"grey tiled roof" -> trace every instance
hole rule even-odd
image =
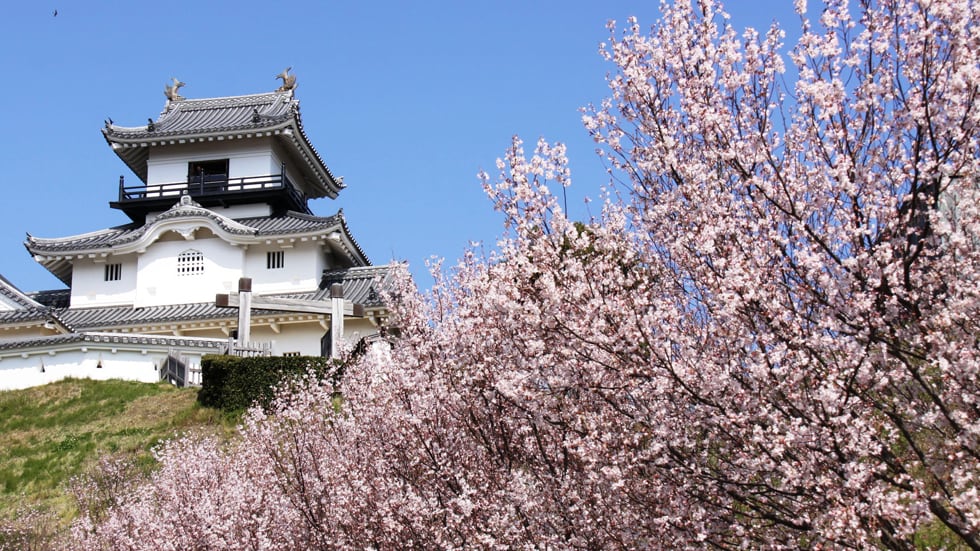
[[[43,308],[43,305],[32,298],[15,287],[12,283],[2,276],[0,276],[0,294],[16,304],[22,309],[34,309]]]
[[[53,346],[82,342],[114,344],[123,345],[153,345],[186,348],[190,347],[217,350],[227,343],[221,339],[210,339],[166,336],[107,333],[86,333],[82,332],[57,335],[32,337],[0,340],[0,350],[16,350],[34,348],[45,348]]]
[[[29,297],[46,307],[51,308],[65,308],[69,307],[71,291],[70,289],[58,289],[54,290],[46,290],[27,293]]]
[[[274,92],[262,94],[202,99],[184,99],[166,102],[164,110],[152,124],[136,127],[126,127],[108,123],[102,132],[108,143],[121,145],[114,150],[145,183],[147,176],[148,146],[187,141],[275,136],[309,164],[310,173],[320,186],[319,190],[307,190],[307,195],[313,198],[327,196],[334,197],[344,186],[342,181],[335,178],[304,132],[299,110],[299,103],[290,92]]]
[[[155,306],[136,308],[129,306],[120,306],[89,308],[54,307],[44,310],[50,318],[58,320],[73,331],[90,331],[135,325],[163,324],[193,321],[237,320],[237,310],[217,307],[211,302]],[[330,300],[329,288],[332,283],[344,284],[345,299],[372,308],[382,307],[381,294],[391,275],[393,265],[378,266],[357,267],[341,270],[325,271],[319,290],[313,292],[267,295],[309,300]],[[52,297],[52,304],[64,304],[57,300],[61,291],[49,291],[33,295]],[[275,315],[288,313],[268,310],[264,310],[256,315]],[[0,324],[8,321],[0,315]]]
[[[321,233],[341,229],[353,245],[357,255],[367,262],[367,257],[351,234],[341,211],[332,216],[322,217],[289,211],[281,215],[235,219],[231,219],[199,206],[178,204],[148,221],[145,225],[129,224],[79,235],[56,238],[40,238],[28,234],[24,245],[32,255],[53,255],[86,251],[99,251],[121,246],[138,240],[160,223],[182,217],[203,217],[213,220],[219,227],[233,235],[263,237]]]
[[[369,307],[382,306],[382,291],[389,282],[393,267],[392,265],[356,267],[343,270],[325,271],[319,290],[310,297],[311,300],[330,300],[330,286],[334,283],[341,283],[344,288],[344,299]]]
[[[107,136],[132,140],[139,139],[150,140],[173,136],[185,137],[213,133],[244,130],[265,130],[280,127],[298,112],[298,101],[289,93],[268,93],[239,96],[169,101],[153,125],[153,131],[147,125],[136,127],[127,127],[111,124],[104,130]]]
[[[135,323],[143,324],[172,323],[196,320],[210,320],[230,318],[237,318],[237,314],[227,309],[218,308],[212,303],[194,303],[171,305],[165,305],[135,308],[131,306],[120,306],[91,308],[61,309],[56,312],[66,325],[76,330],[126,326]]]
[[[0,293],[16,306],[13,310],[0,310],[0,323],[19,323],[44,322],[52,320],[51,314],[45,305],[37,301],[29,295],[22,292],[4,277],[0,276]]]
[[[8,311],[0,311],[0,324],[20,324],[36,322],[43,322],[51,320],[51,314],[45,309],[19,309]]]
[[[320,217],[297,212],[289,211],[284,216],[243,218],[236,221],[254,230],[255,234],[263,236],[274,235],[286,235],[294,233],[303,233],[332,228],[339,226],[343,219],[342,213],[327,217]]]
[[[72,271],[71,255],[109,252],[126,254],[128,245],[137,242],[157,225],[173,219],[196,217],[203,217],[210,220],[229,234],[243,239],[247,243],[252,237],[256,240],[282,236],[316,235],[322,236],[339,230],[344,238],[338,244],[350,258],[353,265],[369,265],[370,261],[351,233],[341,210],[335,215],[323,217],[290,211],[278,215],[235,219],[229,218],[191,202],[190,204],[178,204],[155,217],[149,217],[143,226],[133,223],[79,235],[56,238],[40,238],[28,234],[25,243],[27,250],[47,269],[66,284],[70,284]]]
[[[355,267],[338,270],[325,270],[318,290],[311,292],[280,295],[284,298],[307,300],[330,301],[330,286],[338,282],[343,285],[345,299],[368,308],[375,308],[384,306],[382,299],[382,293],[391,276],[393,265]]]

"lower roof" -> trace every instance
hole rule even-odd
[[[211,229],[231,242],[246,244],[276,238],[326,237],[335,234],[341,238],[337,242],[354,267],[369,265],[370,261],[350,232],[342,210],[333,216],[323,217],[291,211],[268,216],[248,217],[233,219],[203,207],[186,198],[181,200],[166,211],[148,219],[145,224],[133,223],[78,235],[56,238],[40,238],[28,234],[24,245],[34,258],[60,280],[70,285],[74,260],[91,255],[125,254],[140,250],[153,242],[176,221],[196,223]]]
[[[42,315],[73,331],[89,331],[155,324],[170,324],[201,321],[237,320],[237,309],[217,307],[214,302],[177,304],[142,307],[124,306],[77,308],[68,308],[69,290],[30,292],[29,297],[43,306],[43,310],[33,309],[30,316],[32,320]],[[394,265],[351,267],[349,269],[324,271],[318,290],[302,293],[278,294],[266,296],[330,302],[330,287],[336,283],[343,285],[345,299],[371,310],[383,309],[382,293],[390,278]],[[0,312],[0,325],[24,323],[26,312],[20,310]],[[290,312],[266,311],[256,312],[256,317],[286,314]]]
[[[227,344],[226,340],[218,339],[191,337],[179,337],[160,335],[150,335],[86,332],[73,332],[73,333],[45,336],[32,336],[20,338],[0,340],[0,350],[28,350],[34,348],[48,348],[83,342],[110,345],[161,346],[185,348],[198,348],[206,350],[218,350]]]

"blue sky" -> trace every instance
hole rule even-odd
[[[180,92],[190,98],[269,92],[279,86],[274,76],[287,66],[293,67],[305,130],[332,171],[348,185],[335,202],[324,198],[311,203],[315,213],[328,216],[343,208],[352,232],[375,264],[405,259],[423,287],[430,284],[423,263],[432,256],[454,261],[472,240],[492,245],[501,232],[501,220],[484,197],[476,175],[481,169],[495,174],[494,164],[517,133],[530,149],[539,137],[568,144],[573,180],[568,203],[574,216],[587,217],[582,198],[596,195],[608,177],[580,120],[579,109],[608,95],[604,75],[613,69],[598,56],[598,44],[608,39],[605,23],[635,15],[646,28],[658,17],[657,2],[601,1],[498,1],[380,2],[340,1],[221,2],[170,0],[161,2],[52,0],[9,4],[0,25],[5,82],[0,89],[4,166],[3,205],[0,217],[0,272],[24,291],[58,288],[63,285],[34,262],[23,247],[25,232],[41,237],[62,237],[129,222],[123,214],[107,206],[117,195],[119,174],[136,181],[99,134],[105,118],[133,127],[157,116],[164,105],[163,87],[173,75],[187,84]],[[790,0],[759,2],[744,0],[727,4],[734,26],[764,28],[775,18],[792,28],[797,20]]]

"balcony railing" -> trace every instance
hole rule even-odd
[[[284,174],[230,178],[221,174],[215,175],[194,176],[183,182],[156,184],[142,184],[134,186],[126,186],[123,177],[120,177],[119,190],[119,203],[149,199],[157,199],[169,196],[179,197],[184,194],[188,194],[195,198],[265,190],[285,189],[297,193],[297,198],[301,198],[301,194],[292,184]]]

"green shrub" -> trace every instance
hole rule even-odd
[[[330,358],[307,356],[283,357],[241,357],[226,355],[207,355],[202,360],[202,387],[198,394],[198,401],[201,405],[220,409],[227,412],[240,413],[255,403],[267,409],[274,397],[276,388],[311,372],[321,379],[328,379],[335,384],[339,381],[342,369]]]

